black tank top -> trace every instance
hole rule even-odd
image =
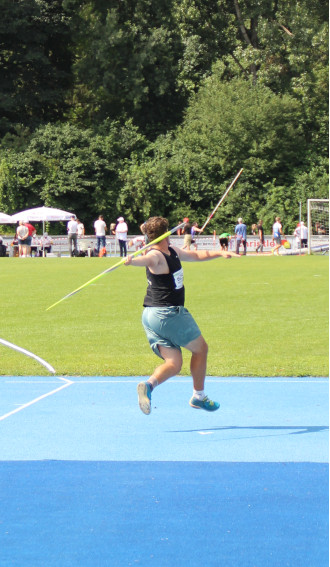
[[[169,255],[163,252],[162,253],[168,265],[170,272],[169,274],[155,274],[151,273],[147,266],[146,271],[148,283],[147,290],[143,305],[146,307],[169,306],[183,306],[185,297],[183,282],[183,271],[180,260],[176,252],[169,246]]]

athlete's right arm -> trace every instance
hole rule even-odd
[[[132,255],[127,256],[125,260],[125,265],[129,266],[129,265],[133,266],[142,267],[148,267],[152,272],[156,271],[162,258],[162,254],[155,250],[151,250],[147,254],[136,257]]]

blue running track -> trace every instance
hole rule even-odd
[[[221,403],[221,409],[213,414],[193,409],[188,404],[191,393],[191,379],[184,377],[175,378],[153,391],[151,416],[141,414],[137,404],[136,387],[140,377],[96,377],[52,378],[32,377],[0,377],[0,567],[145,567],[325,567],[329,565],[328,528],[328,380],[323,378],[208,378],[207,395]]]

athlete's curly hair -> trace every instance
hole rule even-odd
[[[163,217],[151,217],[146,221],[145,226],[145,231],[147,235],[149,242],[150,242],[157,238],[168,231],[168,220]]]

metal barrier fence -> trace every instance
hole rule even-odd
[[[50,237],[53,243],[52,246],[51,256],[69,256],[69,248],[67,235],[55,235]],[[77,243],[78,251],[84,252],[86,256],[91,256],[96,255],[97,237],[88,235],[83,237],[79,237]],[[219,249],[219,238],[212,235],[202,235],[196,237],[196,245],[199,250],[205,249],[206,250]],[[106,236],[106,250],[107,256],[119,256],[119,244],[115,236]],[[255,253],[259,241],[257,237],[253,236],[247,236],[247,253]],[[14,256],[16,251],[14,246],[12,246],[12,238],[7,237],[3,237],[3,241],[7,248],[7,255]],[[264,252],[270,252],[275,246],[271,235],[265,235]],[[174,245],[181,248],[183,246],[184,238],[183,236],[172,235],[170,240]],[[293,251],[299,249],[299,244],[297,240],[294,236],[287,236],[286,238],[289,242]],[[236,241],[233,237],[229,244],[229,250],[235,251]],[[128,244],[136,235],[128,235],[127,245]],[[128,252],[135,252],[135,246],[128,248]],[[194,245],[190,248],[194,250]]]

